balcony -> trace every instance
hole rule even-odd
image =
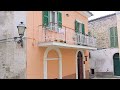
[[[96,50],[95,46],[96,48],[96,39],[97,38],[86,35],[81,34],[83,33],[76,33],[75,30],[65,26],[62,26],[62,28],[58,28],[58,25],[56,24],[50,23],[48,27],[43,27],[41,24],[39,31],[39,35],[40,37],[39,42],[39,46],[45,46],[45,42],[47,46],[48,45],[55,45],[53,44],[58,45],[62,45],[66,47],[68,46],[73,47],[78,47],[82,46],[83,48],[86,47],[95,48]]]

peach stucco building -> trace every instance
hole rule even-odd
[[[96,40],[95,42],[96,39],[88,34],[88,17],[92,16],[91,12],[85,11],[30,11],[28,12],[27,13],[26,25],[27,29],[26,31],[27,41],[26,49],[27,51],[26,55],[27,61],[26,65],[27,63],[26,69],[27,67],[27,73],[26,75],[27,79],[78,79],[89,78],[89,74],[90,70],[89,65],[89,50],[95,50]]]

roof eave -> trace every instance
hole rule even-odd
[[[92,17],[93,15],[90,11],[87,11]]]
[[[88,18],[92,16],[94,15],[90,12],[88,11],[82,11],[84,15]]]

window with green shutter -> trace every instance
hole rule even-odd
[[[110,30],[110,46],[113,47],[118,47],[118,38],[117,31],[117,27],[111,27]]]
[[[79,31],[79,24],[76,20],[75,22],[75,32],[78,33]]]
[[[85,29],[84,24],[81,23],[75,20],[75,31],[76,33],[80,33],[85,34]]]
[[[85,34],[85,28],[83,23],[82,26],[82,34]]]
[[[114,27],[110,28],[110,43],[111,47],[114,47],[114,35],[113,28]]]
[[[118,47],[118,38],[117,27],[115,27],[115,47]]]
[[[62,13],[61,12],[57,12],[57,16],[58,26],[60,28],[62,28]]]
[[[49,11],[43,11],[43,26],[45,26],[45,27],[49,25],[49,17],[50,19],[49,15]]]
[[[49,26],[51,30],[57,30],[57,28],[62,28],[62,13],[58,11],[43,11],[43,26],[46,26],[44,27]]]

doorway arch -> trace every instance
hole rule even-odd
[[[78,79],[83,79],[83,56],[81,52],[79,50],[77,57],[78,70]]]
[[[120,64],[119,57],[119,53],[115,53],[113,56],[113,60],[114,72],[115,77],[116,76],[120,76]]]
[[[48,47],[45,51],[44,55],[44,59],[43,63],[44,67],[43,65],[44,71],[43,69],[44,73],[44,79],[47,79],[47,61],[50,60],[48,57],[47,58],[49,51],[54,50],[57,52],[58,56],[58,58],[52,58],[51,60],[54,59],[59,60],[59,79],[62,79],[62,55],[59,48],[55,47]]]
[[[76,55],[76,79],[85,79],[85,64],[83,62],[85,61],[84,54],[83,50],[77,50]],[[82,73],[79,72],[83,71],[82,72]],[[81,66],[81,64],[82,64],[82,65]]]

